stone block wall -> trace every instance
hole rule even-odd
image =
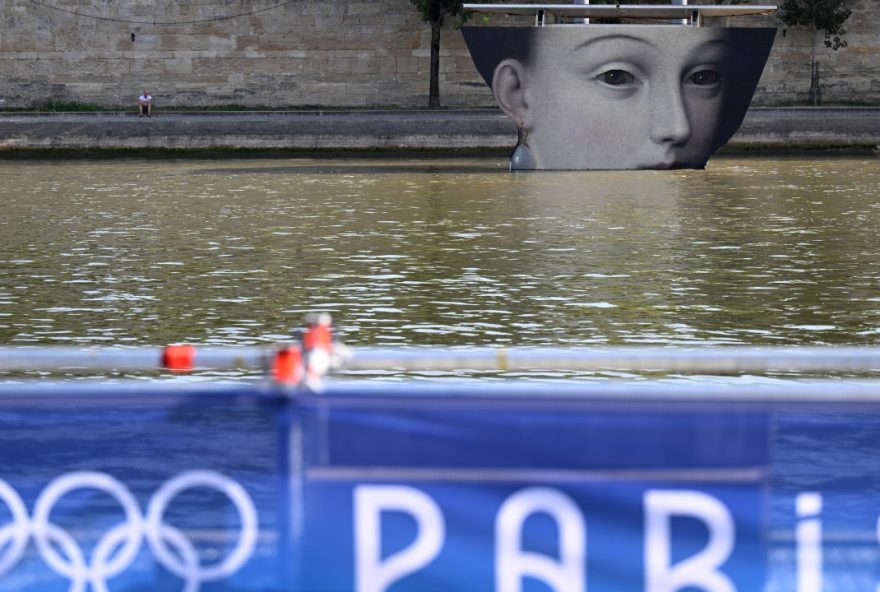
[[[418,107],[427,105],[429,30],[408,0],[124,0],[3,0],[0,4],[0,99],[3,107],[27,106],[53,101],[89,102],[112,107],[132,104],[143,88],[151,90],[159,106],[204,106],[237,104],[253,107]],[[451,28],[442,37],[441,80],[445,106],[491,106],[491,97],[475,72],[459,32]]]
[[[111,108],[131,105],[145,87],[154,93],[158,107],[238,105],[275,108],[306,107],[422,107],[427,104],[429,29],[408,0],[0,0],[0,107],[29,107],[50,101],[94,103]],[[880,105],[880,4],[875,0],[850,0],[853,15],[847,25],[849,46],[837,52],[819,49],[824,101]],[[809,35],[804,31],[781,33],[756,97],[756,104],[772,105],[804,103],[809,85]],[[489,107],[495,103],[473,66],[459,32],[449,27],[441,40],[441,101],[447,107]]]
[[[810,84],[810,62],[811,44],[815,42],[823,104],[838,105],[867,105],[880,106],[880,2],[876,0],[848,0],[847,5],[852,14],[845,24],[847,46],[836,51],[825,47],[822,34],[813,39],[808,30],[801,28],[785,30],[780,27],[773,50],[755,96],[754,104],[770,106],[806,105]],[[766,27],[779,24],[774,18],[768,17],[762,20],[752,19],[750,23],[764,23]]]

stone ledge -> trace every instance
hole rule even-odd
[[[76,149],[102,150],[161,149],[374,150],[510,150],[516,141],[516,130],[512,121],[496,110],[299,111],[173,113],[159,111],[151,118],[139,118],[133,113],[0,113],[0,150],[53,150]],[[880,146],[880,108],[754,108],[749,112],[741,129],[728,146],[732,149],[868,149]]]

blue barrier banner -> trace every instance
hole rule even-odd
[[[278,551],[278,507],[282,482],[276,456],[279,429],[277,405],[244,387],[207,392],[134,387],[99,388],[55,387],[19,389],[5,387],[0,395],[0,589],[29,591],[80,590],[283,590]]]
[[[764,540],[769,434],[767,413],[717,406],[633,405],[631,401],[556,400],[546,394],[532,398],[476,398],[443,396],[378,401],[338,393],[299,410],[304,431],[313,434],[314,447],[307,452],[303,483],[303,528],[299,546],[302,589],[415,590],[630,590],[684,588],[759,590],[766,578]]]
[[[330,384],[323,393],[284,392],[262,385],[164,386],[151,383],[7,385],[0,387],[0,590],[142,590],[447,591],[786,591],[873,590],[880,581],[880,436],[880,403],[873,385],[835,399],[835,385],[755,391],[708,385],[597,386],[593,384]]]

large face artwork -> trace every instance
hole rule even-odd
[[[585,25],[507,28],[497,27],[465,27],[465,37],[478,69],[491,86],[500,108],[517,122],[520,139],[510,162],[513,169],[659,169],[704,167],[709,157],[730,139],[741,124],[772,46],[775,29],[702,28],[668,25]]]

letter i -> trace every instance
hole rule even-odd
[[[822,588],[823,569],[822,550],[822,525],[820,517],[823,501],[821,494],[817,493],[800,493],[796,499],[796,514],[798,520],[795,533],[796,545],[797,577],[797,592],[821,592]]]
[[[878,541],[879,543],[880,541],[880,516],[878,516],[876,527],[876,533]],[[876,588],[875,589],[876,592],[880,592],[880,584],[877,584]]]

